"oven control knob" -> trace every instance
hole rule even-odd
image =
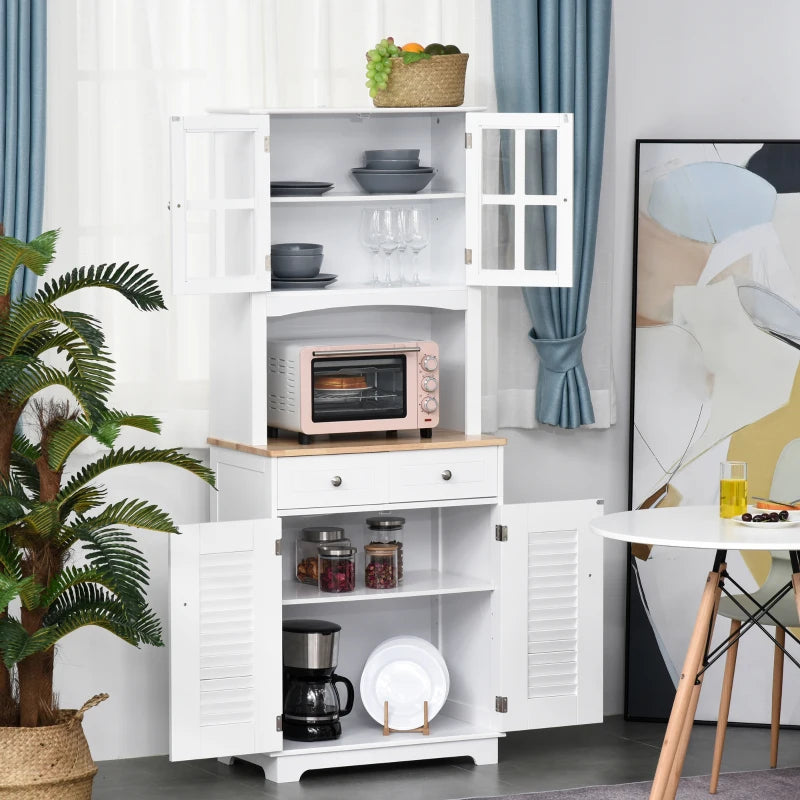
[[[422,358],[421,362],[421,366],[423,370],[430,372],[435,371],[438,366],[438,357],[431,355],[427,355]]]
[[[426,397],[422,399],[420,406],[422,410],[427,413],[432,413],[436,411],[438,407],[438,401],[433,397]]]
[[[421,385],[424,391],[429,392],[435,392],[438,386],[438,382],[436,378],[432,376],[424,376],[421,382]]]

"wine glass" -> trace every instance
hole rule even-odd
[[[403,228],[407,244],[413,253],[412,260],[411,275],[409,283],[416,286],[421,286],[426,284],[421,280],[419,268],[420,253],[428,246],[430,238],[430,217],[428,208],[411,207],[404,210],[404,223]]]
[[[375,286],[379,285],[378,266],[379,256],[381,251],[380,242],[379,217],[378,209],[362,209],[359,232],[362,245],[366,247],[371,253],[371,269],[372,275],[371,280],[367,281],[367,285]]]
[[[389,287],[398,286],[399,282],[391,273],[392,256],[400,245],[401,237],[397,209],[386,207],[377,210],[378,218],[379,243],[381,251],[386,258],[385,275],[382,285]]]

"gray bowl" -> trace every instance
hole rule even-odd
[[[319,274],[323,259],[323,253],[297,254],[277,253],[273,252],[271,259],[273,277],[280,279],[305,278],[313,278]]]
[[[365,158],[365,162],[369,162],[377,160],[392,160],[396,159],[407,160],[416,160],[418,163],[420,150],[418,149],[380,149],[376,150],[368,150],[364,151]]]
[[[291,242],[289,243],[280,243],[271,245],[271,250],[272,254],[290,254],[295,255],[306,254],[318,254],[323,252],[323,245],[311,243],[299,243]]]
[[[355,179],[367,193],[388,194],[416,193],[425,188],[436,174],[435,168],[428,171],[398,172],[374,171],[363,169],[357,170],[351,170]]]
[[[391,169],[398,170],[415,169],[419,168],[419,159],[383,159],[369,161],[365,164],[367,169]]]

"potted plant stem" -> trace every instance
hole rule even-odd
[[[148,566],[132,532],[137,528],[176,534],[176,526],[166,511],[142,498],[108,501],[106,488],[99,482],[107,471],[129,465],[160,463],[182,468],[213,485],[213,473],[200,462],[172,448],[116,447],[120,432],[126,427],[159,433],[160,421],[150,416],[124,412],[108,407],[108,396],[114,381],[114,368],[99,322],[89,315],[60,308],[61,299],[86,288],[105,288],[116,292],[144,312],[166,308],[158,285],[147,270],[124,263],[77,268],[43,285],[33,296],[11,303],[11,278],[23,265],[43,277],[53,257],[57,231],[49,231],[28,243],[0,235],[0,747],[4,754],[0,771],[0,796],[29,779],[44,792],[41,797],[90,797],[94,766],[87,754],[81,761],[90,774],[78,780],[74,775],[52,775],[48,768],[28,769],[30,763],[9,764],[20,736],[31,737],[31,728],[52,731],[65,726],[80,733],[79,712],[59,710],[53,691],[54,650],[59,639],[86,625],[100,626],[133,645],[163,646],[160,623],[147,601]],[[78,446],[90,438],[102,447],[100,455],[74,472],[67,463]],[[73,784],[77,793],[64,794]]]

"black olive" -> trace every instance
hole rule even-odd
[[[770,513],[769,518],[771,522],[778,522],[780,518],[779,519],[779,514],[774,511]]]
[[[779,520],[784,521],[788,520],[789,516],[789,512],[788,511],[784,509],[779,512]]]
[[[752,514],[748,513],[743,513],[741,519],[745,522],[749,522],[753,521],[753,517]]]

